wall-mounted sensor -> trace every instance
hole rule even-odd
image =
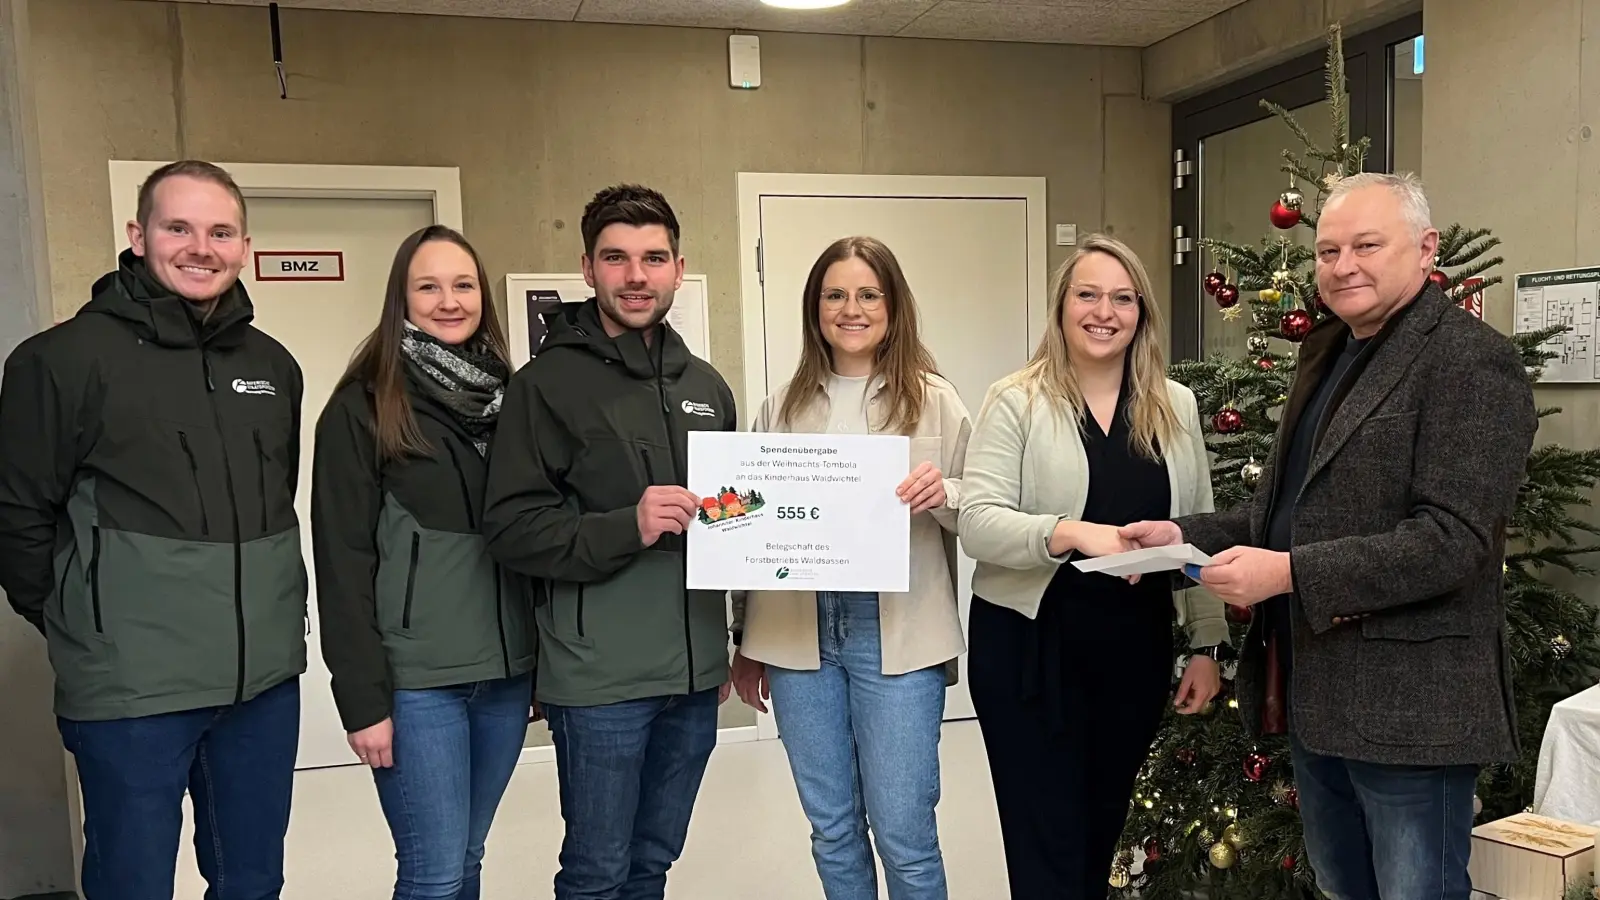
[[[741,89],[754,89],[760,87],[761,81],[759,38],[754,35],[735,35],[729,37],[730,87]]]

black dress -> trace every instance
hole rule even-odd
[[[970,614],[969,651],[970,692],[983,734],[995,789],[1013,900],[1103,900],[1135,781],[1168,703],[1175,660],[1172,633],[1175,614],[1170,579],[1151,576],[1132,586],[1121,578],[1089,573],[1063,563],[1047,587],[1036,620],[974,596]],[[1143,458],[1130,446],[1124,384],[1108,435],[1089,414],[1082,428],[1090,478],[1082,521],[1114,525],[1171,518],[1169,480],[1164,462]]]

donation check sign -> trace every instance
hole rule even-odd
[[[901,592],[909,590],[909,506],[897,498],[896,489],[909,473],[910,443],[904,436],[703,432],[691,431],[688,436],[688,489],[702,500],[687,533],[687,587],[708,590],[806,590]]]

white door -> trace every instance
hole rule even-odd
[[[310,520],[311,473],[315,424],[358,343],[376,326],[395,250],[406,235],[435,222],[432,200],[362,199],[256,198],[248,201],[252,252],[241,276],[255,304],[255,325],[284,345],[299,363],[304,377],[300,471],[296,501],[306,565],[311,580],[308,670],[302,681],[302,715],[297,769],[356,763],[350,750],[331,695],[329,674],[321,656]],[[342,280],[271,280],[289,275],[300,278],[326,276],[334,261],[317,253],[342,253]],[[258,278],[256,258],[267,279]]]
[[[1030,327],[1030,289],[1037,291],[1038,250],[1030,240],[1030,200],[1024,197],[888,196],[824,196],[769,192],[758,199],[762,274],[760,290],[765,366],[763,397],[787,382],[797,365],[802,341],[801,296],[812,263],[830,243],[849,234],[880,238],[899,259],[918,306],[923,339],[934,355],[940,372],[954,384],[974,419],[989,385],[1024,365],[1032,350],[1034,329]],[[960,682],[947,694],[945,720],[973,717],[963,653]],[[973,561],[961,552],[957,596],[965,632]],[[745,402],[753,413],[762,397],[748,395]]]

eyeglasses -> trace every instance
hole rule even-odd
[[[1077,285],[1070,285],[1069,290],[1069,296],[1076,302],[1083,305],[1097,305],[1103,297],[1110,299],[1112,305],[1115,309],[1126,310],[1138,307],[1142,302],[1142,295],[1134,291],[1124,290],[1106,292],[1098,291],[1090,287]]]
[[[855,294],[856,304],[864,309],[874,309],[881,305],[884,299],[884,295],[881,291],[871,288],[865,288]],[[835,309],[842,307],[850,296],[848,292],[841,289],[829,289],[822,292],[821,301],[825,306]]]

